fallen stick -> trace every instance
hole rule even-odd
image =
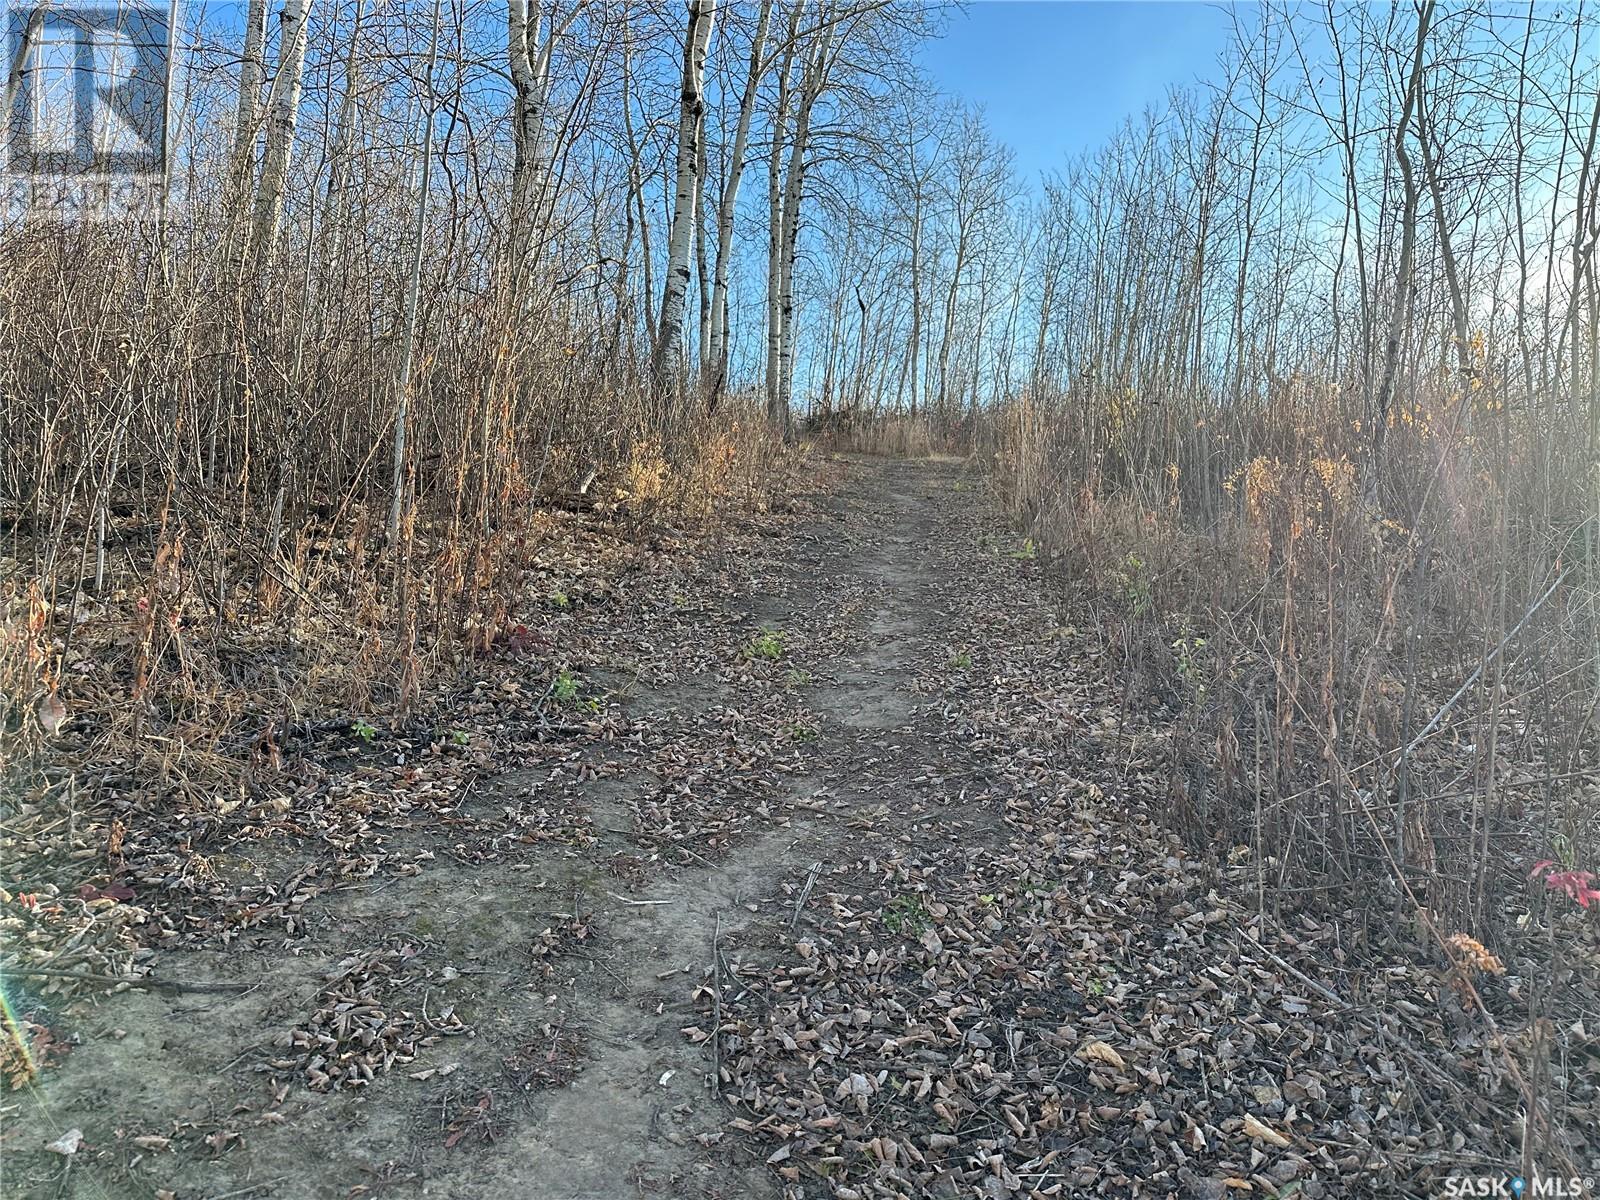
[[[721,993],[720,917],[720,909],[716,911],[713,938],[713,1030],[712,1034],[713,1048],[713,1075],[711,1079],[711,1090],[714,1096],[720,1092],[720,1072],[721,1068],[720,1029],[722,1022]]]
[[[1337,1006],[1340,1010],[1350,1011],[1354,1008],[1331,990],[1313,979],[1258,941],[1251,940],[1252,947],[1265,955],[1281,968],[1326,1000]]]
[[[626,898],[608,890],[606,894],[615,900],[631,906],[657,906],[671,904],[672,900],[664,899],[650,900],[652,899],[638,900]]]
[[[250,985],[235,982],[219,983],[199,983],[159,979],[147,976],[139,977],[77,972],[66,970],[15,968],[0,968],[0,978],[10,975],[31,978],[63,979],[76,981],[120,985],[138,989],[200,993],[233,993],[247,991]]]
[[[803,907],[809,898],[823,865],[821,860],[814,862],[808,873],[806,880],[796,905],[791,922],[791,933],[796,931]]]

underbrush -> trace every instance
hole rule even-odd
[[[971,424],[936,421],[923,417],[840,412],[815,414],[807,423],[807,433],[821,446],[833,452],[866,454],[895,458],[926,458],[942,456],[965,457],[971,438]]]
[[[575,690],[570,660],[583,646],[584,612],[658,586],[673,552],[720,533],[722,518],[780,505],[797,459],[749,395],[704,396],[697,383],[650,384],[635,328],[602,294],[572,291],[594,257],[588,245],[555,239],[526,264],[500,241],[460,242],[453,207],[423,213],[420,263],[410,260],[411,243],[289,222],[272,254],[241,258],[239,213],[227,195],[199,190],[171,223],[9,224],[0,259],[0,611],[0,921],[10,971],[35,972],[42,991],[76,988],[71,975],[124,976],[138,949],[185,942],[184,911],[216,905],[233,846],[265,846],[288,863],[311,842],[321,846],[318,870],[367,871],[367,800],[346,797],[352,778],[395,812],[434,802],[492,752],[468,715],[479,710],[534,739],[603,720]],[[412,229],[416,214],[378,204],[361,211],[374,230]],[[413,775],[415,796],[375,787],[395,771]]]
[[[266,742],[305,715],[403,715],[465,663],[513,647],[527,636],[529,612],[606,602],[617,576],[670,539],[731,509],[765,510],[784,486],[784,449],[757,417],[742,420],[729,405],[722,419],[681,442],[670,457],[653,440],[641,440],[578,492],[523,492],[521,512],[500,512],[487,522],[467,520],[459,507],[412,508],[395,543],[384,534],[382,503],[301,498],[304,521],[272,532],[278,551],[261,543],[271,512],[227,512],[205,501],[146,505],[137,494],[109,500],[101,568],[84,573],[79,548],[96,543],[95,525],[80,511],[45,531],[25,513],[11,513],[3,563],[4,640],[0,660],[8,767],[16,768],[61,734],[85,736],[132,756],[137,772],[175,781],[205,773],[208,787],[241,774],[234,741],[246,730]]]
[[[1475,973],[1511,961],[1537,965],[1526,995],[1530,1032],[1515,1044],[1493,1037],[1529,1111],[1538,1102],[1559,1126],[1564,1054],[1586,1052],[1541,1020],[1578,1019],[1599,975],[1600,778],[1595,735],[1597,595],[1593,508],[1583,465],[1561,439],[1470,392],[1419,396],[1389,432],[1380,473],[1359,420],[1340,419],[1338,405],[1300,386],[1242,414],[1176,423],[1150,405],[1144,425],[1130,402],[1016,402],[996,417],[994,461],[1002,492],[1070,591],[1075,620],[1115,664],[1120,717],[1151,719],[1168,783],[1166,818],[1191,846],[1233,866],[1248,864],[1261,911],[1354,901],[1404,942],[1453,966],[1467,1009],[1495,1026],[1472,986]]]
[[[274,506],[272,494],[215,496],[180,480],[141,491],[136,474],[107,489],[100,523],[92,492],[47,527],[34,507],[8,510],[0,567],[0,772],[8,870],[0,894],[11,958],[39,971],[35,991],[69,990],[73,973],[120,977],[141,945],[174,944],[184,931],[159,924],[170,899],[203,897],[212,886],[210,858],[276,830],[307,836],[313,796],[341,777],[414,761],[425,777],[453,757],[482,758],[463,708],[494,699],[519,721],[555,728],[597,718],[560,700],[583,611],[624,602],[676,553],[719,533],[723,519],[781,507],[796,461],[753,408],[733,400],[668,440],[643,435],[583,480],[531,461],[523,485],[497,499],[488,519],[442,489],[407,507],[397,540],[387,536],[384,496],[300,494]],[[361,852],[341,818],[316,835],[347,857]],[[146,893],[164,875],[166,898]]]

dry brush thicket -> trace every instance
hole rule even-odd
[[[1122,702],[1170,712],[1171,819],[1197,842],[1255,862],[1264,907],[1354,899],[1440,956],[1485,943],[1518,968],[1527,1012],[1592,1022],[1598,794],[1594,775],[1600,527],[1595,510],[1600,388],[1594,40],[1586,18],[1542,8],[1441,7],[1295,9],[1241,31],[1222,83],[1130,125],[1107,150],[1074,162],[1045,189],[1029,273],[1044,308],[1026,382],[993,416],[993,452],[1014,504],[1081,587],[1128,684]],[[1549,1104],[1557,1124],[1571,1075],[1534,1049],[1527,1073],[1560,1079]]]

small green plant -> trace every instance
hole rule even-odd
[[[784,679],[786,686],[793,688],[805,686],[812,682],[812,677],[809,672],[797,667],[792,667],[786,673]]]
[[[1201,653],[1206,645],[1205,639],[1198,637],[1191,638],[1181,637],[1172,643],[1172,647],[1177,657],[1177,670],[1180,677],[1197,700],[1204,700],[1207,690],[1202,674],[1201,661]]]
[[[1130,551],[1116,572],[1125,600],[1132,615],[1138,618],[1147,615],[1153,610],[1153,586],[1144,561],[1135,553]]]
[[[761,629],[746,647],[744,653],[746,658],[775,661],[781,658],[785,649],[785,634],[780,630]]]
[[[378,728],[359,718],[351,726],[350,732],[370,747],[378,732]]]
[[[469,743],[470,739],[469,735],[465,730],[457,729],[452,729],[449,734],[449,743],[457,747],[466,747]]]
[[[905,894],[892,900],[883,912],[883,920],[885,927],[893,933],[918,936],[928,928],[928,914],[919,897]]]
[[[950,660],[950,665],[952,669],[960,671],[966,671],[972,667],[972,659],[969,653],[964,651],[960,651],[953,654]]]
[[[815,740],[819,735],[819,730],[816,725],[801,721],[791,723],[788,727],[788,732],[791,739],[796,742],[809,742]]]
[[[1009,552],[1007,556],[1020,561],[1029,561],[1038,557],[1038,549],[1032,538],[1025,538],[1020,547]]]
[[[571,606],[571,601],[564,591],[557,589],[550,591],[548,598],[550,606],[561,611],[568,610]]]
[[[551,695],[558,704],[567,705],[575,704],[579,700],[580,694],[579,681],[576,675],[566,668],[561,668],[551,686]]]

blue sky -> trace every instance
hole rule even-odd
[[[1231,38],[1232,21],[1227,4],[1186,0],[976,0],[963,11],[952,12],[946,37],[929,44],[921,56],[924,67],[944,90],[983,107],[997,136],[1016,150],[1018,167],[1027,178],[1060,165],[1068,154],[1100,145],[1125,118],[1161,101],[1170,86],[1217,78],[1217,56]],[[1239,19],[1248,28],[1255,19],[1254,5],[1240,4]]]

